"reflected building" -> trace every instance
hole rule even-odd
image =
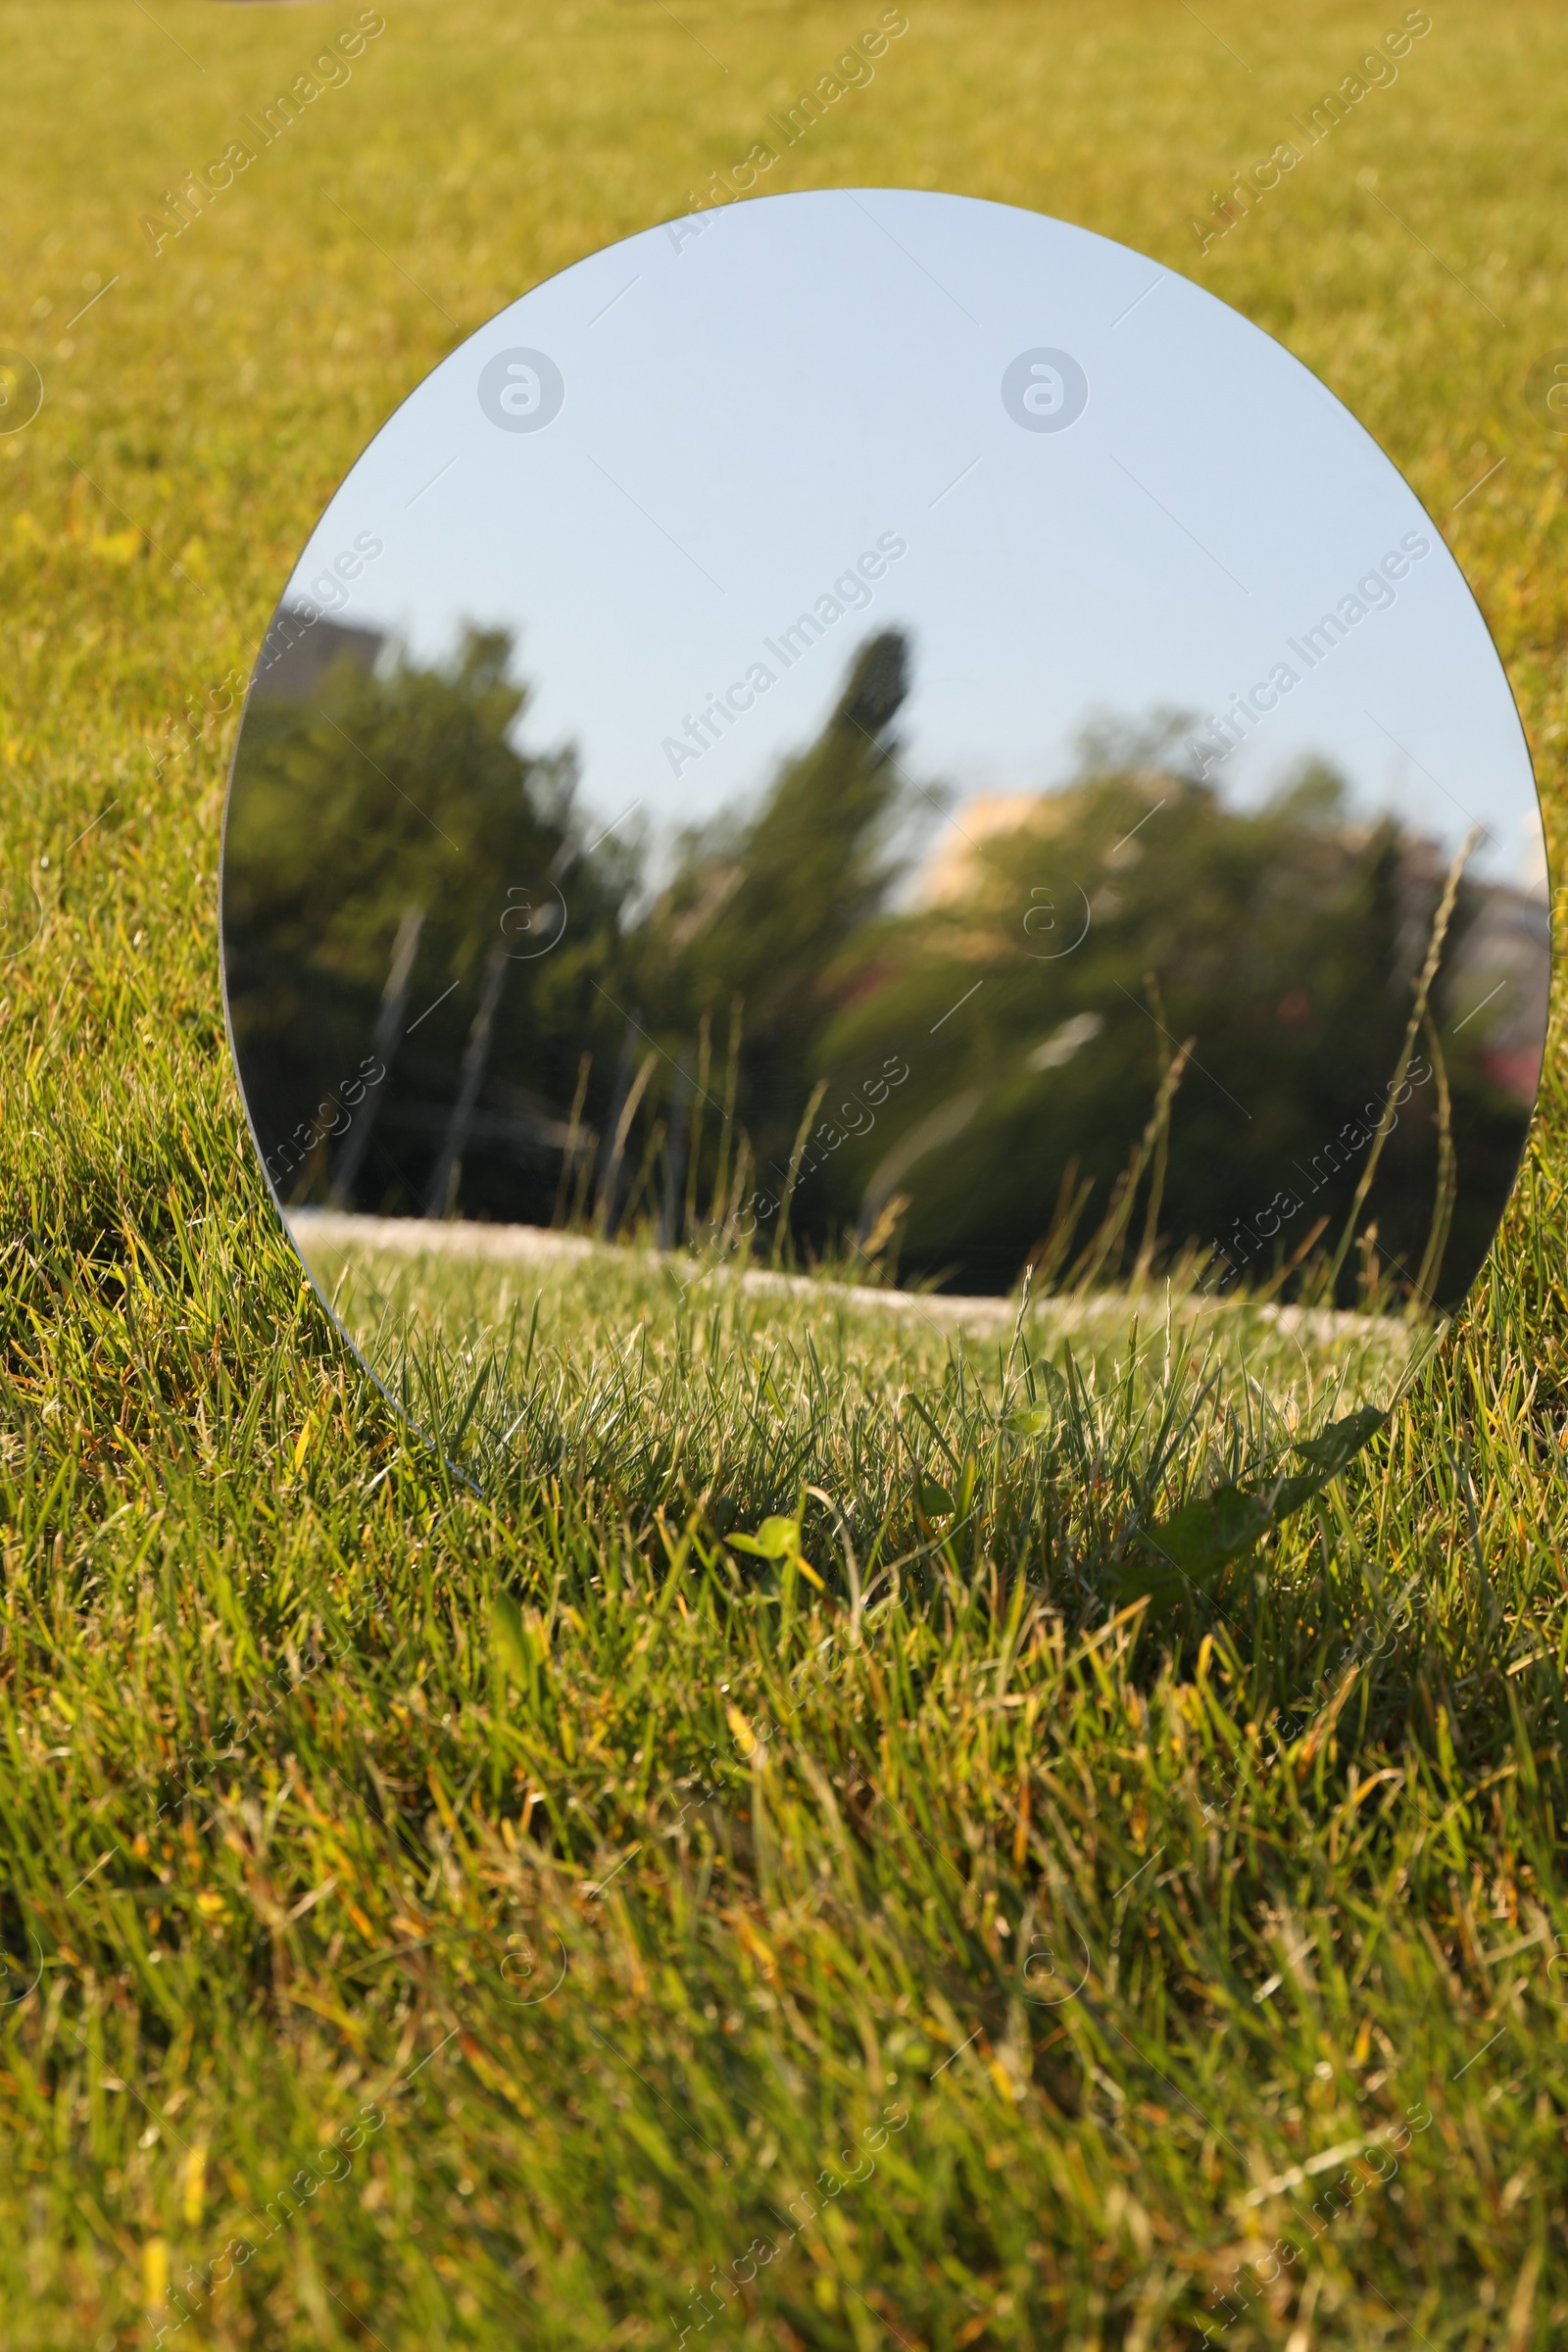
[[[251,692],[257,700],[309,705],[338,663],[345,663],[361,677],[370,676],[388,642],[386,632],[366,626],[342,623],[311,607],[283,605],[270,625],[257,662]]]
[[[1475,886],[1476,911],[1456,952],[1450,993],[1461,1029],[1478,1022],[1483,1042],[1482,1067],[1488,1081],[1529,1112],[1536,1102],[1545,1052],[1550,989],[1550,912],[1545,891],[1532,892],[1501,884],[1484,883]]]

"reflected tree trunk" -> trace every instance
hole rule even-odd
[[[412,905],[403,915],[395,939],[387,978],[382,991],[371,1050],[389,1075],[402,1038],[413,969],[425,918],[425,908]],[[335,1166],[328,1200],[332,1207],[353,1208],[355,1187],[387,1086],[385,1078],[378,1089],[365,1098],[362,1114],[351,1130]]]
[[[464,1055],[459,1093],[450,1117],[426,1200],[424,1215],[437,1220],[449,1215],[477,1099],[489,1058],[496,1013],[505,981],[509,958],[505,943],[498,942],[491,946],[485,960],[483,987]]]

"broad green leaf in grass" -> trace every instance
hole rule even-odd
[[[755,1536],[740,1534],[731,1535],[728,1540],[733,1547],[763,1558],[779,1561],[798,1555],[800,1550],[800,1522],[798,1518],[771,1516],[763,1520]]]
[[[792,1517],[773,1515],[763,1520],[756,1535],[732,1534],[726,1540],[732,1548],[798,1570],[819,1591],[824,1590],[822,1579],[804,1557],[801,1546],[801,1521],[799,1515]]]
[[[1160,1605],[1178,1597],[1184,1589],[1206,1590],[1224,1567],[1249,1552],[1267,1531],[1291,1515],[1341,1472],[1389,1417],[1386,1412],[1368,1406],[1330,1425],[1317,1438],[1299,1443],[1292,1449],[1308,1467],[1253,1490],[1228,1486],[1192,1500],[1140,1534],[1114,1579],[1117,1595],[1124,1600],[1147,1595]]]
[[[1004,1425],[1012,1434],[1026,1438],[1051,1437],[1058,1430],[1068,1409],[1070,1392],[1068,1383],[1053,1364],[1041,1363],[1033,1366],[1032,1379],[1036,1390],[1044,1389],[1044,1402],[1036,1396],[1027,1403],[1017,1405],[1004,1414]]]

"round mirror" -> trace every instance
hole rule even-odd
[[[257,662],[231,776],[221,891],[225,992],[241,1089],[265,1167],[301,1256],[366,1363],[418,1423],[477,1472],[613,1461],[719,1497],[740,1490],[869,1494],[914,1429],[928,1518],[955,1511],[981,1432],[1019,1448],[1116,1391],[1149,1460],[1196,1411],[1231,1465],[1386,1402],[1486,1254],[1520,1159],[1544,1047],[1549,942],[1544,837],[1527,748],[1501,666],[1458,567],[1405,482],[1345,409],[1287,351],[1210,295],[1127,249],[1045,217],[941,194],[848,189],[754,201],[649,230],[540,285],[439,365],[366,450],[310,539]]]

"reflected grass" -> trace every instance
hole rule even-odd
[[[1040,1299],[925,1296],[750,1266],[743,1257],[693,1255],[507,1228],[438,1226],[293,1213],[292,1228],[323,1296],[385,1391],[465,1473],[494,1492],[551,1473],[612,1480],[636,1511],[657,1509],[676,1493],[751,1520],[793,1505],[802,1487],[825,1489],[860,1549],[883,1553],[920,1541],[919,1484],[953,1494],[971,1464],[985,1506],[1025,1528],[1070,1466],[1116,1465],[1115,1487],[1129,1513],[1264,1472],[1287,1447],[1360,1404],[1386,1407],[1431,1345],[1431,1334],[1401,1318],[1336,1314],[1161,1286]],[[1115,1518],[1095,1514],[1100,1541],[1116,1547]]]

